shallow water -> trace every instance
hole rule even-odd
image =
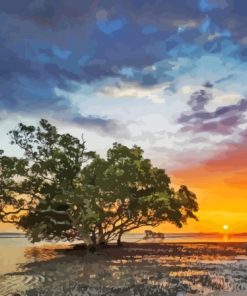
[[[17,267],[17,264],[23,263],[27,262],[25,255],[25,249],[28,245],[28,243],[27,239],[23,238],[0,238],[0,275],[6,273],[16,271]]]
[[[60,295],[103,295],[107,296],[116,295],[134,296],[143,295],[241,295],[247,295],[247,243],[198,243],[162,244],[146,243],[132,244],[127,247],[119,249],[113,248],[105,249],[95,254],[88,254],[81,250],[77,251],[63,251],[69,245],[62,245],[42,244],[30,245],[25,238],[0,238],[0,296],[8,296],[16,294],[22,295],[42,295],[47,296]],[[141,239],[136,235],[131,235],[125,239],[133,242]]]

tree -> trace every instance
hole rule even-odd
[[[94,245],[108,242],[116,239],[120,245],[123,233],[144,226],[157,226],[163,222],[170,222],[180,227],[190,218],[196,219],[195,213],[198,209],[196,197],[186,186],[182,186],[176,193],[170,186],[170,180],[164,170],[153,166],[150,160],[143,157],[143,152],[140,147],[134,146],[130,148],[120,144],[114,143],[112,148],[108,150],[106,159],[100,157],[93,152],[87,152],[85,148],[85,141],[76,138],[68,134],[59,134],[56,128],[45,120],[41,120],[38,127],[19,124],[18,128],[10,132],[12,143],[18,145],[24,152],[24,158],[11,158],[0,154],[0,219],[5,223],[14,223],[24,230],[32,241],[63,239],[71,240],[82,239],[86,242]]]
[[[39,126],[37,127],[20,124],[17,129],[10,131],[12,143],[18,145],[24,152],[24,157],[20,159],[4,156],[2,151],[0,158],[0,192],[1,196],[0,213],[2,222],[7,223],[13,223],[25,230],[29,238],[33,241],[38,241],[44,239],[59,239],[63,238],[70,239],[81,238],[88,241],[90,240],[88,232],[81,229],[74,214],[74,202],[80,203],[80,208],[82,212],[86,203],[81,199],[83,190],[82,185],[82,169],[86,162],[94,156],[94,152],[86,152],[84,139],[80,140],[68,134],[59,134],[56,128],[46,121],[42,119]]]
[[[27,198],[27,195],[30,191],[27,185],[23,181],[23,186],[19,186],[20,180],[26,175],[27,161],[24,159],[19,159],[15,157],[8,157],[3,155],[4,151],[0,150],[0,221],[4,223],[15,223],[19,220],[17,216],[29,209],[31,206],[31,200]]]
[[[124,233],[143,226],[151,226],[155,227],[164,222],[169,222],[181,227],[190,218],[197,219],[194,213],[198,210],[198,205],[196,199],[196,195],[183,185],[177,192],[170,188],[170,180],[163,169],[152,166],[151,161],[143,157],[143,152],[140,147],[135,146],[131,148],[115,143],[112,149],[107,150],[107,160],[97,157],[89,164],[84,168],[85,184],[94,189],[94,206],[99,214],[98,224],[96,224],[93,233],[99,243],[117,239],[119,245],[121,242],[121,238]]]

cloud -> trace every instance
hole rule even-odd
[[[75,124],[75,125],[90,129],[92,129],[100,132],[101,134],[111,136],[113,137],[124,138],[128,137],[129,133],[126,127],[122,124],[116,120],[109,119],[97,117],[98,116],[89,116],[85,117],[80,114],[76,114],[70,118],[68,118],[69,123]]]
[[[229,110],[223,114],[218,114],[220,109],[211,112],[205,110],[211,99],[207,91],[217,84],[224,86],[224,79],[232,82],[239,73],[235,71],[234,77],[227,73],[218,76],[216,68],[223,68],[230,64],[225,58],[233,57],[241,63],[242,73],[246,57],[244,40],[246,28],[244,1],[204,0],[144,1],[86,0],[59,0],[55,1],[41,0],[15,0],[0,2],[0,41],[2,45],[0,49],[0,105],[2,114],[19,114],[36,117],[45,115],[102,133],[121,137],[126,127],[113,116],[96,113],[92,114],[78,111],[79,105],[73,104],[69,98],[64,95],[60,95],[54,90],[59,89],[71,94],[78,92],[80,85],[86,84],[92,86],[95,96],[99,93],[116,98],[134,98],[147,100],[154,103],[165,103],[167,98],[179,92],[178,78],[194,74],[196,81],[201,76],[200,86],[207,79],[211,81],[212,72],[216,72],[217,79],[203,85],[205,89],[191,97],[189,104],[191,111],[187,114],[183,112],[179,119],[179,124],[184,126],[183,130],[227,133],[242,121],[243,112],[238,109]],[[198,66],[195,61],[204,56],[213,58],[217,55],[222,62],[219,66],[214,66],[214,61],[207,60],[201,67],[214,69],[207,76],[202,73],[192,73],[191,69]],[[184,104],[182,96],[178,106],[179,113]],[[93,94],[88,104],[94,104]],[[187,89],[182,95],[186,96],[191,91]],[[187,60],[187,65],[183,66],[183,60]],[[240,103],[242,109],[244,104]]]
[[[213,84],[208,81],[204,83],[206,84],[202,85],[206,88],[213,88]]]
[[[0,84],[1,90],[0,97],[1,119],[3,120],[9,115],[19,114],[23,116],[34,117],[42,117],[67,121],[69,123],[101,133],[116,136],[123,136],[123,130],[127,130],[121,123],[116,120],[89,114],[90,115],[81,115],[72,104],[68,98],[56,94],[55,89],[59,88],[74,92],[75,84],[83,80],[83,72],[77,60],[80,57],[77,52],[78,48],[69,42],[70,34],[73,29],[73,23],[76,24],[79,18],[83,17],[85,8],[91,7],[90,1],[85,1],[82,8],[78,1],[71,1],[83,10],[79,12],[73,4],[69,10],[65,1],[61,1],[61,5],[68,8],[65,14],[59,14],[60,6],[54,7],[52,3],[48,1],[30,1],[24,0],[20,6],[18,0],[14,6],[10,5],[6,2],[0,4],[1,10],[0,18],[1,24],[1,35],[0,40],[2,45],[0,49]],[[69,28],[61,27],[56,32],[57,26],[63,26],[60,22],[64,17],[69,17],[70,21]],[[72,39],[79,36],[78,27],[76,32],[71,34]],[[61,38],[63,32],[65,39]],[[52,27],[52,30],[46,27]]]
[[[123,67],[144,68],[169,56],[169,51],[183,41],[181,40],[172,44],[169,39],[179,27],[183,26],[184,30],[195,28],[201,19],[200,13],[195,10],[191,12],[191,6],[177,0],[172,5],[167,1],[155,1],[151,3],[145,0],[136,5],[128,1],[120,3],[113,1],[84,1],[74,0],[70,1],[60,0],[53,2],[45,0],[24,0],[21,6],[18,0],[14,0],[10,6],[7,2],[0,3],[2,28],[1,32],[8,49],[12,49],[16,56],[22,55],[25,62],[30,63],[37,72],[48,71],[50,75],[55,75],[59,72],[54,70],[55,64],[59,70],[64,72],[64,79],[78,80],[87,82],[109,77],[114,77]],[[151,38],[155,32],[155,43]],[[187,36],[188,42],[194,39]]]
[[[247,136],[246,129],[244,132],[240,133],[238,141],[234,142],[231,142],[226,145],[224,149],[215,154],[212,158],[208,159],[204,164],[206,168],[210,171],[227,172],[237,173],[246,172],[247,162],[247,152],[246,148],[247,140]]]
[[[36,92],[25,92],[26,97],[22,97],[17,93],[12,92],[12,96],[9,100],[6,93],[1,93],[0,98],[0,119],[1,121],[17,114],[23,117],[42,117],[50,120],[54,120],[65,122],[70,125],[75,125],[87,130],[92,130],[104,135],[122,138],[127,136],[128,132],[126,127],[119,121],[103,117],[88,115],[83,115],[79,113],[69,100],[62,96],[58,96],[53,93],[50,94],[44,93],[40,90],[36,89]]]
[[[165,91],[169,86],[170,85],[166,83],[159,85],[151,86],[147,88],[144,87],[139,85],[140,84],[134,83],[121,82],[113,85],[104,86],[100,89],[98,91],[103,94],[109,96],[116,98],[128,98],[141,99],[145,99],[149,100],[154,103],[163,103],[165,100]]]
[[[241,43],[246,36],[246,32],[247,18],[246,20],[247,12],[247,5],[246,1],[238,0],[206,0],[201,0],[201,2],[206,2],[210,3],[215,6],[212,10],[204,11],[207,13],[211,20],[218,24],[220,26],[225,28],[230,31],[234,39]]]
[[[201,91],[193,93],[188,103],[191,108],[191,112],[187,113],[183,113],[179,118],[177,122],[183,125],[182,131],[192,131],[196,133],[201,132],[213,133],[226,134],[232,132],[239,124],[243,122],[245,117],[245,113],[247,110],[247,98],[242,99],[235,104],[224,106],[219,107],[214,111],[210,112],[205,110],[205,107],[209,101],[213,99],[212,95],[208,93],[204,90],[199,90]]]
[[[205,105],[211,100],[212,100],[212,95],[208,93],[204,90],[201,90],[192,94],[190,99],[188,103],[193,111],[197,111],[204,110]]]

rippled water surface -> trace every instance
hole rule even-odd
[[[94,254],[90,254],[84,250],[73,249],[68,245],[48,244],[30,245],[25,238],[0,238],[0,296],[21,295],[43,295],[47,296],[60,295],[103,295],[107,296],[116,295],[141,295],[237,295],[247,295],[247,243],[242,242],[200,243],[136,243],[130,243],[121,248],[110,247],[98,251]]]

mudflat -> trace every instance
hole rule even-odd
[[[125,243],[122,248],[111,245],[98,250],[92,254],[79,245],[56,245],[29,247],[24,248],[25,262],[17,266],[16,271],[3,274],[0,279],[1,285],[1,296],[20,295],[42,295],[46,296],[61,295],[120,295],[180,295],[247,295],[247,243]]]

